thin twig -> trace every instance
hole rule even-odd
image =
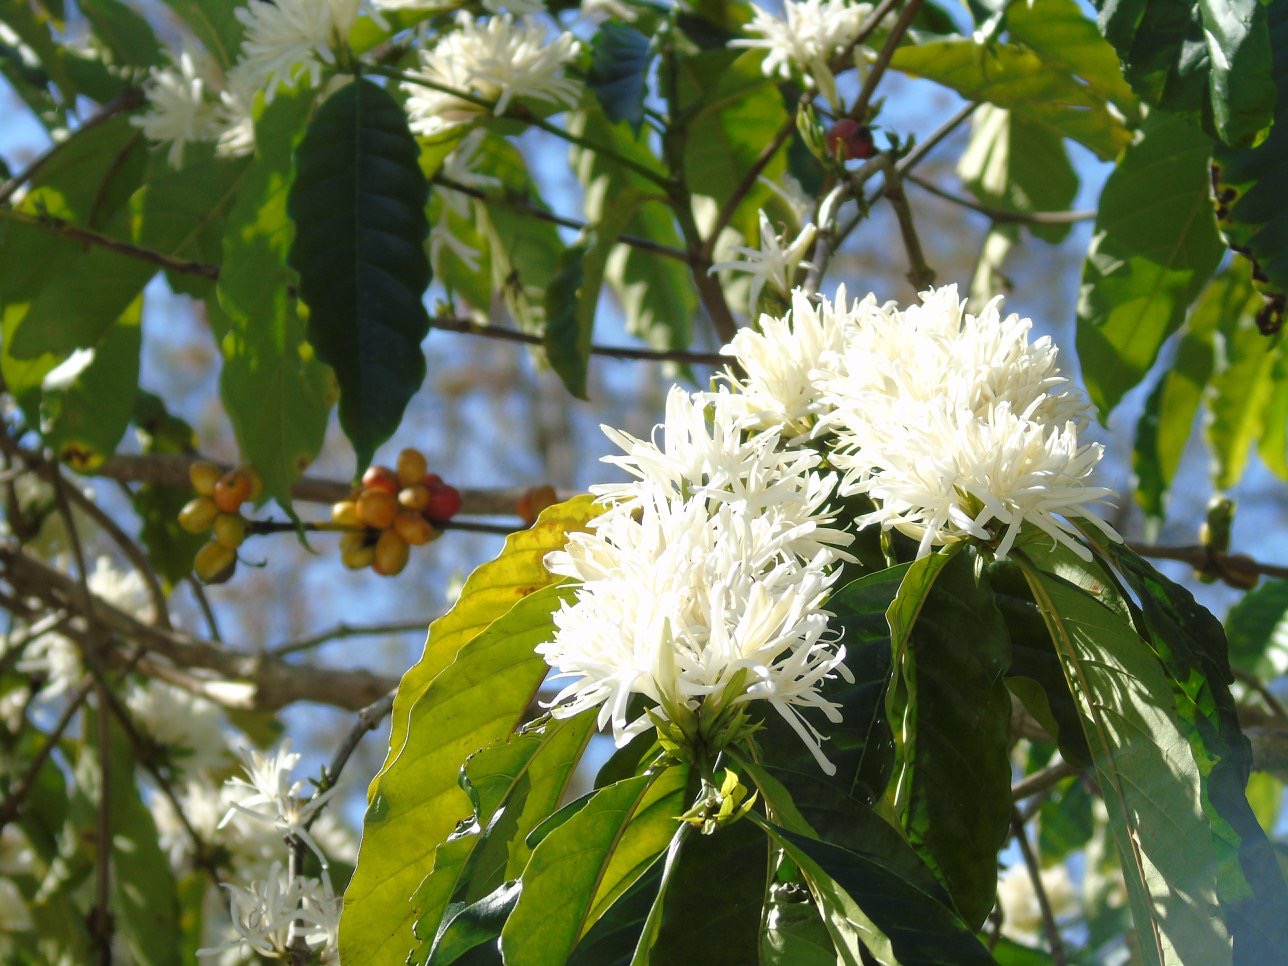
[[[1249,578],[1255,583],[1256,576],[1265,576],[1281,579],[1288,579],[1288,566],[1260,562],[1244,554],[1233,554],[1217,551],[1202,545],[1164,546],[1128,542],[1126,546],[1139,555],[1150,558],[1171,560],[1187,563],[1198,571],[1211,574],[1240,589],[1247,589]]]
[[[901,159],[898,165],[898,172],[907,179],[912,169],[918,165],[934,148],[974,114],[983,102],[969,102],[943,123],[923,142],[918,143],[910,152]]]
[[[64,733],[94,687],[94,679],[86,679],[70,696],[61,714],[47,734],[45,742],[37,749],[21,779],[16,783],[0,805],[0,830],[18,817],[22,805],[35,786],[40,772]]]
[[[44,230],[68,239],[103,248],[119,254],[153,264],[160,268],[182,274],[191,274],[214,280],[220,275],[218,265],[180,259],[81,227],[63,219],[48,215],[37,216],[10,208],[0,207],[0,216],[27,226]]]
[[[55,143],[32,161],[22,170],[0,185],[0,205],[7,204],[19,187],[31,180],[38,172],[67,146],[76,140],[77,136],[100,125],[118,114],[130,111],[142,105],[144,98],[143,90],[138,87],[129,87],[87,119],[68,137]]]
[[[615,346],[591,345],[590,354],[620,359],[661,362],[675,362],[688,365],[721,365],[728,362],[728,358],[716,353],[675,350],[661,350]],[[436,317],[431,320],[431,328],[459,333],[532,345],[543,345],[543,336],[495,326],[484,325],[465,317]]]
[[[932,194],[954,204],[985,215],[992,221],[998,224],[1070,224],[1094,220],[1098,212],[1089,210],[1022,212],[1009,211],[985,205],[968,198],[948,192],[929,181],[915,174],[908,174],[905,179]]]
[[[1253,690],[1263,701],[1273,716],[1283,722],[1288,723],[1288,712],[1266,685],[1255,676],[1236,668],[1231,668],[1233,675],[1236,680]]]
[[[312,798],[315,800],[335,787],[346,764],[361,740],[378,726],[383,719],[391,713],[396,693],[394,689],[358,712],[357,720],[346,735],[328,765],[324,767],[321,779],[318,783]],[[321,812],[320,807],[308,818],[305,827],[310,828]]]
[[[901,235],[909,261],[909,271],[906,277],[918,293],[932,286],[936,275],[926,261],[914,223],[911,208],[902,187],[902,182],[893,163],[887,163],[885,170],[885,180],[883,195],[891,204],[895,212]]]
[[[1059,928],[1056,922],[1049,898],[1041,879],[1041,870],[1036,857],[1028,840],[1025,826],[1018,813],[1014,813],[1012,821],[1013,834],[1022,855],[1032,883],[1040,912],[1053,966],[1066,966],[1068,959]]]
[[[380,636],[409,633],[413,631],[425,632],[434,617],[424,619],[371,625],[352,625],[341,623],[329,629],[298,640],[284,643],[269,648],[267,652],[276,658],[314,648],[333,641],[355,637]]]
[[[203,585],[190,572],[185,578],[206,622],[209,635],[213,641],[222,643],[223,638],[216,615],[211,605]]]
[[[357,532],[367,528],[333,523],[329,521],[296,523],[289,521],[268,519],[248,521],[246,535],[269,535],[285,533],[295,533],[300,531],[316,533],[338,533]],[[523,527],[477,521],[452,519],[430,522],[435,529],[446,531],[451,530],[484,533],[508,536]]]
[[[506,194],[497,195],[464,185],[440,174],[432,178],[435,184],[486,202],[500,201],[519,212],[539,220],[575,230],[582,231],[591,226],[585,221],[555,214],[523,198]],[[633,248],[676,260],[688,264],[691,256],[685,251],[644,238],[625,234],[615,236],[615,241]]]
[[[871,100],[895,52],[919,11],[924,4],[924,0],[908,0],[891,29],[868,74],[864,80],[863,86],[849,114],[853,118],[862,122],[866,122]]]
[[[1011,787],[1011,793],[1013,801],[1018,802],[1048,789],[1066,778],[1076,774],[1077,770],[1071,765],[1063,761],[1056,763],[1022,778]]]

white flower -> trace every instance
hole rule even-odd
[[[457,124],[466,123],[488,109],[452,92],[470,94],[490,103],[493,114],[503,115],[514,97],[532,98],[560,107],[570,107],[580,96],[581,84],[563,74],[565,66],[577,55],[578,42],[566,31],[549,40],[545,27],[529,16],[516,20],[508,14],[476,23],[464,10],[456,16],[456,29],[445,35],[432,49],[420,51],[418,71],[412,73],[442,90],[409,81],[403,84],[408,95],[407,108],[413,132],[428,136]]]
[[[634,8],[618,0],[581,0],[580,7],[581,15],[593,20],[614,19],[630,23],[636,20],[638,13]]]
[[[176,753],[176,760],[186,772],[215,768],[225,762],[229,754],[225,734],[227,720],[222,710],[212,702],[166,683],[154,681],[132,688],[125,699],[134,722],[155,741]]]
[[[744,246],[735,246],[733,251],[743,258],[714,263],[708,271],[712,274],[727,270],[742,272],[752,275],[748,306],[754,311],[762,288],[767,284],[782,294],[787,294],[791,288],[796,271],[802,264],[811,268],[809,263],[801,261],[815,238],[815,227],[808,223],[793,241],[786,243],[785,236],[776,234],[763,210],[759,214],[760,238],[759,248],[754,249]]]
[[[818,708],[832,721],[840,720],[837,708],[818,693],[824,678],[844,673],[844,649],[826,632],[829,613],[821,609],[850,536],[828,528],[833,519],[824,507],[833,486],[815,472],[820,458],[810,450],[780,451],[777,430],[739,438],[732,411],[717,400],[688,396],[677,388],[668,399],[665,441],[655,445],[610,430],[627,455],[608,459],[640,477],[638,481],[597,489],[609,509],[591,523],[591,531],[572,535],[566,549],[546,556],[550,571],[582,581],[575,600],[555,614],[556,636],[537,649],[562,676],[575,678],[555,699],[555,715],[570,715],[598,705],[600,727],[611,723],[619,747],[658,719],[679,728],[690,743],[726,743],[737,738],[741,706],[755,699],[767,700],[797,732],[825,770],[833,770],[820,750],[821,735],[801,716],[800,707]],[[635,720],[627,720],[628,702],[638,693],[655,706]],[[710,412],[710,430],[700,422]]]
[[[283,835],[300,839],[315,853],[324,869],[328,866],[327,858],[307,827],[311,819],[325,804],[334,792],[334,788],[315,797],[304,798],[299,795],[306,786],[304,781],[290,781],[291,771],[299,761],[300,754],[290,752],[290,738],[268,754],[261,754],[248,744],[242,748],[243,766],[249,781],[236,777],[229,779],[225,786],[232,794],[231,805],[220,824],[221,829],[240,816],[270,825]]]
[[[922,304],[903,310],[868,299],[853,306],[844,328],[846,346],[838,365],[820,373],[821,419],[815,434],[835,433],[832,463],[843,472],[842,495],[864,494],[877,501],[877,509],[855,522],[896,528],[919,541],[918,556],[928,555],[932,547],[968,537],[996,544],[994,553],[1004,559],[1024,524],[1030,524],[1085,558],[1089,555],[1066,518],[1082,517],[1116,540],[1117,536],[1093,508],[1111,494],[1107,488],[1091,485],[1091,475],[1103,452],[1099,444],[1079,442],[1079,430],[1089,421],[1087,404],[1059,371],[1056,348],[1045,338],[1029,343],[1030,322],[1014,315],[1001,319],[996,299],[977,317],[966,314],[954,285],[923,294]]]
[[[222,157],[242,157],[252,154],[255,149],[255,135],[253,109],[256,90],[248,84],[253,78],[235,72],[227,78],[227,86],[220,92],[216,115],[218,132],[217,137],[217,154]]]
[[[476,223],[477,198],[441,184],[433,194],[444,210],[434,220],[430,235],[430,256],[437,270],[444,249],[450,250],[471,272],[478,271],[480,262],[480,251],[457,234],[456,224],[463,222],[471,225]],[[501,187],[501,181],[493,176],[480,174],[474,170],[485,133],[481,129],[470,132],[444,160],[440,173],[446,181],[467,187],[482,190]]]
[[[1002,914],[1001,932],[1013,941],[1033,946],[1043,934],[1042,914],[1029,870],[1023,865],[1013,865],[1005,870],[999,878],[997,890],[998,905]],[[1073,914],[1077,908],[1077,899],[1065,865],[1059,865],[1040,870],[1040,878],[1054,917],[1059,918]]]
[[[218,134],[219,126],[216,106],[206,95],[211,94],[209,72],[199,69],[198,56],[194,51],[186,49],[171,55],[172,65],[158,69],[153,67],[144,86],[149,106],[149,112],[130,119],[151,141],[170,144],[167,159],[172,168],[180,168],[186,144],[210,140]]]
[[[102,600],[142,621],[149,621],[152,617],[152,605],[145,581],[140,573],[135,570],[126,571],[117,567],[110,557],[98,556],[95,562],[95,569],[89,575],[87,581],[90,591]]]
[[[847,309],[845,286],[840,287],[834,300],[809,298],[799,290],[792,292],[792,306],[782,318],[761,314],[757,330],[741,329],[721,352],[735,359],[745,374],[743,378],[725,377],[738,391],[730,397],[731,404],[740,408],[754,427],[782,426],[789,438],[804,434],[827,405],[820,390],[824,374],[836,370],[845,346],[845,330],[860,309]],[[875,306],[875,298],[869,295],[870,304]]]
[[[493,14],[501,14],[507,11],[512,14],[522,15],[541,14],[545,12],[545,5],[544,0],[483,0],[484,8]]]
[[[768,52],[761,69],[768,76],[778,75],[786,80],[796,76],[825,88],[833,84],[828,62],[853,42],[871,12],[871,5],[864,3],[851,5],[847,0],[784,0],[782,19],[758,7],[746,31],[760,36],[753,39],[740,38],[732,41],[730,46],[763,49]]]
[[[358,0],[250,0],[249,6],[236,9],[235,14],[246,30],[234,71],[244,82],[244,89],[262,89],[266,100],[271,101],[278,87],[291,85],[302,77],[307,77],[310,85],[316,87],[320,84],[323,64],[335,64],[335,49],[345,43],[357,15]]]
[[[59,634],[47,633],[26,644],[21,657],[15,666],[18,671],[42,678],[44,683],[37,695],[37,700],[50,701],[72,690],[80,684],[84,676],[80,650],[73,641]]]
[[[230,915],[235,937],[219,945],[198,949],[197,956],[215,955],[231,949],[245,949],[270,958],[282,958],[287,955],[299,928],[303,927],[303,937],[312,949],[325,945],[333,934],[334,896],[318,880],[299,876],[289,880],[278,861],[263,880],[253,882],[249,888],[226,884],[230,901]]]

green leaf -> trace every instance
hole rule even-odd
[[[228,69],[236,62],[243,31],[242,24],[236,18],[234,12],[238,7],[231,3],[202,0],[164,0],[165,4],[183,21],[223,69]]]
[[[901,966],[988,964],[995,962],[972,932],[950,907],[871,856],[826,843],[802,834],[764,823],[758,816],[751,816],[804,872],[826,918],[839,914],[848,900],[858,906],[884,934]]]
[[[424,382],[426,367],[421,345],[430,325],[422,300],[432,275],[423,245],[430,229],[425,214],[429,188],[418,164],[419,150],[401,106],[385,89],[360,78],[336,92],[318,110],[296,152],[296,176],[286,206],[297,229],[288,262],[299,273],[300,295],[309,308],[308,337],[321,360],[333,367],[340,388],[340,423],[357,452],[359,473],[369,464],[376,448],[396,431],[407,403]]]
[[[757,962],[759,955],[763,895],[768,874],[769,844],[759,829],[750,821],[740,820],[720,828],[712,835],[690,834],[668,874],[668,881],[662,898],[657,932],[646,961],[661,963],[698,962],[712,966],[741,966]]]
[[[1081,777],[1075,777],[1052,791],[1039,807],[1038,846],[1040,865],[1048,867],[1067,858],[1070,854],[1085,848],[1091,840],[1094,831],[1093,816],[1093,799]]]
[[[148,21],[120,0],[80,0],[78,6],[90,24],[93,34],[110,53],[112,62],[119,67],[149,68],[160,60],[161,49]]]
[[[1247,273],[1235,265],[1212,281],[1205,290],[1186,323],[1173,363],[1163,374],[1147,401],[1145,410],[1138,424],[1133,455],[1133,468],[1139,481],[1135,491],[1138,502],[1151,518],[1162,520],[1165,498],[1177,471],[1215,365],[1215,334],[1223,320],[1238,317],[1246,312],[1253,293]]]
[[[1240,727],[1235,701],[1228,687],[1233,681],[1224,631],[1219,621],[1197,603],[1187,590],[1166,578],[1143,559],[1122,545],[1105,543],[1096,548],[1121,573],[1139,601],[1150,644],[1176,684],[1176,714],[1184,726],[1202,779],[1203,807],[1211,825],[1212,847],[1222,864],[1217,871],[1218,895],[1238,955],[1252,961],[1268,961],[1288,946],[1288,890],[1273,851],[1244,794],[1253,762],[1250,746]]]
[[[578,943],[568,960],[568,966],[630,966],[641,934],[659,892],[665,862],[659,861],[649,867],[621,897],[610,906]],[[677,835],[685,833],[683,828]]]
[[[1076,197],[1079,179],[1070,162],[1062,139],[1048,130],[1015,117],[1010,111],[984,104],[973,114],[971,140],[959,160],[957,171],[965,186],[984,204],[1020,214],[1068,210]],[[1072,224],[1028,224],[1028,228],[1034,236],[1056,244],[1068,235]]]
[[[1060,136],[1075,139],[1106,160],[1114,158],[1130,139],[1129,131],[1108,107],[1103,96],[1060,65],[1046,61],[1038,52],[1016,44],[996,43],[984,47],[970,39],[956,38],[900,47],[891,59],[891,66],[909,75],[925,78],[955,90],[968,100],[983,101],[1011,110],[1016,117]]]
[[[188,533],[178,526],[177,515],[190,498],[190,493],[178,487],[143,484],[133,490],[131,497],[133,508],[140,521],[140,539],[146,549],[149,562],[167,587],[172,587],[191,572],[195,553],[207,539],[205,535]],[[133,418],[142,454],[149,455],[196,453],[195,430],[183,420],[167,412],[161,398],[140,389],[136,397]]]
[[[501,951],[507,961],[556,966],[564,964],[575,944],[595,922],[665,850],[677,828],[677,818],[686,808],[687,767],[676,766],[619,782],[593,793],[582,809],[548,834],[535,848],[522,878],[523,890],[518,905],[502,930]]]
[[[46,444],[58,458],[79,472],[92,472],[114,451],[132,417],[138,384],[140,358],[142,299],[138,298],[92,349],[79,350],[46,376],[42,384],[41,432]]]
[[[442,966],[459,961],[464,956],[488,941],[495,942],[505,922],[517,903],[521,890],[520,882],[502,884],[492,893],[460,909],[450,920],[430,954],[430,962]],[[500,958],[493,945],[489,959],[500,963]],[[474,957],[469,962],[478,962],[480,957]]]
[[[605,21],[591,40],[591,67],[586,81],[609,119],[614,122],[627,122],[638,135],[644,117],[644,100],[647,93],[647,76],[652,58],[650,38],[635,29],[614,21]]]
[[[1211,416],[1205,428],[1214,463],[1214,485],[1222,491],[1235,487],[1242,475],[1254,446],[1267,432],[1279,429],[1267,421],[1276,391],[1275,377],[1283,357],[1282,340],[1269,340],[1259,331],[1252,313],[1258,298],[1254,294],[1251,299],[1221,320],[1224,351],[1218,371],[1211,379],[1208,403]]]
[[[476,568],[466,581],[453,608],[430,625],[424,651],[419,661],[403,675],[391,715],[390,753],[382,769],[369,786],[368,803],[374,798],[381,777],[399,757],[407,739],[410,710],[467,643],[528,595],[557,581],[544,567],[545,554],[565,547],[568,532],[584,530],[588,521],[601,512],[585,494],[545,509],[533,526],[510,534],[497,558]]]
[[[1231,666],[1266,681],[1288,674],[1288,580],[1266,580],[1241,598],[1231,609],[1226,622],[1226,629],[1229,639]]]
[[[1128,81],[1141,98],[1166,110],[1187,115],[1225,143],[1244,146],[1258,140],[1270,126],[1275,106],[1275,89],[1271,74],[1271,52],[1266,7],[1260,0],[1199,0],[1187,4],[1168,0],[1095,0],[1102,32],[1118,52]]]
[[[1139,383],[1154,362],[1164,340],[1181,325],[1190,304],[1218,264],[1222,253],[1209,198],[1207,138],[1179,117],[1155,110],[1145,122],[1143,138],[1128,150],[1106,183],[1100,199],[1096,230],[1084,267],[1078,310],[1077,349],[1088,391],[1104,422],[1125,393]]]
[[[1024,4],[1008,4],[1006,10],[1006,27],[1010,40],[1032,49],[1047,63],[1075,76],[1100,98],[1114,104],[1134,127],[1139,120],[1140,112],[1136,96],[1124,78],[1117,54],[1101,36],[1094,21],[1086,16],[1076,0],[1035,0]]]
[[[585,260],[589,246],[584,243],[569,247],[561,254],[559,268],[546,293],[546,322],[543,334],[543,343],[550,366],[559,376],[570,394],[579,399],[588,400],[587,382],[595,304],[598,296],[598,284],[586,278]]]
[[[467,641],[412,705],[404,742],[372,784],[357,868],[346,892],[340,932],[342,953],[368,963],[401,963],[413,940],[414,909],[407,902],[422,879],[434,848],[472,811],[470,799],[456,781],[462,764],[468,756],[508,735],[520,722],[549,668],[533,648],[552,634],[552,614],[570,594],[567,588],[548,586],[525,597],[504,615]]]
[[[691,112],[683,145],[683,161],[686,183],[693,194],[710,198],[718,209],[728,201],[767,144],[771,143],[789,118],[776,85],[761,73],[759,53],[718,50],[684,58],[679,64],[679,104],[671,106],[674,113]],[[748,239],[758,238],[758,210],[769,204],[772,191],[759,181],[746,193],[730,223]],[[782,149],[762,168],[761,177],[773,183],[786,169],[786,149]]]
[[[603,278],[619,296],[628,332],[659,349],[686,349],[689,345],[698,302],[687,266],[682,261],[629,245],[619,244],[609,253]],[[572,156],[583,189],[586,214],[592,224],[615,224],[620,232],[681,250],[684,245],[668,203],[658,198],[655,186],[602,152],[573,149]],[[612,125],[600,111],[582,110],[569,116],[569,130],[589,141],[661,173],[663,169],[650,148],[647,135],[632,135],[623,124]]]
[[[256,123],[256,158],[239,189],[224,229],[222,266],[217,287],[218,302],[207,299],[208,315],[224,356],[220,391],[244,458],[254,466],[264,480],[266,493],[288,507],[292,485],[321,448],[334,393],[331,374],[311,353],[296,301],[288,296],[289,273],[285,260],[291,240],[291,225],[286,209],[291,173],[291,151],[302,132],[312,99],[308,94],[280,92]]]
[[[1231,962],[1231,948],[1216,899],[1216,873],[1220,863],[1211,844],[1211,829],[1202,808],[1200,776],[1182,726],[1175,715],[1171,687],[1151,649],[1121,617],[1070,583],[1025,566],[1025,575],[1048,627],[1079,709],[1121,861],[1141,952],[1146,963]]]
[[[905,729],[912,729],[895,802],[905,803],[904,822],[910,841],[947,887],[968,926],[980,927],[993,905],[996,891],[996,856],[1010,834],[1011,809],[1009,747],[1011,700],[1003,679],[1010,663],[1010,645],[1006,626],[994,603],[992,588],[982,573],[976,578],[974,554],[968,551],[950,556],[931,585],[917,584],[914,564],[904,582],[914,594],[924,594],[924,603],[911,629],[902,674],[912,681],[905,707],[888,706],[891,721],[903,719]],[[962,627],[971,627],[971,647],[961,647]],[[905,602],[896,599],[892,611]],[[891,620],[893,635],[898,621]]]

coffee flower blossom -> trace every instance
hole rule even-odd
[[[636,476],[633,482],[595,488],[607,510],[546,561],[551,572],[581,581],[574,600],[555,614],[555,637],[537,649],[563,678],[574,678],[554,699],[556,717],[598,706],[600,727],[610,724],[619,747],[656,723],[672,743],[709,755],[746,734],[752,701],[766,700],[798,734],[825,770],[834,771],[821,750],[822,736],[801,712],[812,707],[834,722],[840,720],[838,707],[819,693],[823,680],[846,672],[843,652],[823,607],[851,536],[830,527],[834,519],[825,507],[834,485],[816,472],[820,458],[812,451],[782,449],[778,431],[744,434],[734,425],[735,412],[720,400],[673,389],[659,443],[608,430],[626,455],[608,458]],[[636,695],[646,698],[646,710],[632,719],[630,705]]]
[[[570,107],[580,96],[581,84],[563,74],[566,66],[577,54],[579,46],[572,34],[563,31],[551,39],[542,23],[530,17],[497,16],[477,22],[464,11],[457,14],[454,29],[444,35],[432,49],[420,51],[418,68],[411,73],[426,83],[407,82],[403,85],[408,97],[406,105],[412,130],[427,137],[452,126],[467,123],[490,108],[459,94],[465,94],[489,104],[492,114],[503,115],[515,97],[529,98],[559,107]]]
[[[777,234],[765,213],[761,211],[759,215],[759,247],[735,246],[732,252],[740,257],[713,264],[708,271],[712,274],[722,271],[734,271],[751,275],[751,285],[748,301],[750,308],[754,311],[763,288],[767,285],[784,296],[789,292],[797,270],[802,266],[813,267],[802,259],[814,241],[816,230],[814,225],[807,223],[794,240],[788,242],[785,234]]]
[[[853,43],[871,12],[870,4],[853,4],[846,0],[784,0],[782,19],[759,7],[745,29],[756,37],[735,39],[729,46],[766,50],[762,68],[765,75],[791,79],[796,76],[820,88],[825,96],[835,103],[835,82],[828,63]]]
[[[335,64],[335,50],[346,42],[358,13],[358,0],[250,0],[248,5],[233,12],[246,29],[235,71],[241,81],[240,89],[263,89],[265,101],[271,101],[278,87],[289,86],[305,76],[313,87],[320,85],[323,66]]]

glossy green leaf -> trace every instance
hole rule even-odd
[[[990,964],[994,960],[954,910],[869,855],[845,849],[768,823],[761,825],[811,880],[811,889],[827,915],[846,898],[859,906],[887,937],[898,963],[908,966]]]
[[[584,243],[567,248],[561,255],[558,271],[546,293],[546,318],[543,343],[550,366],[560,377],[569,393],[579,399],[588,400],[587,383],[595,305],[598,297],[598,285],[594,279],[588,279],[585,261],[589,246]]]
[[[177,515],[190,498],[190,493],[180,488],[150,484],[142,484],[132,490],[131,502],[140,522],[140,539],[147,553],[149,562],[165,585],[172,587],[191,572],[194,555],[207,538],[205,534],[190,534],[178,526]],[[166,411],[163,401],[152,393],[140,390],[135,399],[133,420],[142,453],[146,455],[194,454],[196,450],[196,434],[190,425]]]
[[[1226,622],[1230,651],[1230,663],[1235,668],[1265,680],[1270,680],[1288,673],[1288,580],[1266,580],[1243,596],[1231,609]]]
[[[899,47],[891,61],[891,66],[905,73],[930,80],[957,91],[968,100],[987,102],[1012,111],[1015,117],[1084,144],[1103,159],[1112,159],[1128,142],[1131,135],[1107,105],[1103,96],[1057,64],[1047,62],[1038,52],[1016,44],[997,43],[984,47],[965,37]]]
[[[1075,76],[1100,98],[1115,105],[1133,126],[1139,119],[1140,113],[1136,95],[1124,79],[1118,57],[1114,50],[1102,37],[1093,18],[1088,17],[1076,0],[1034,0],[1023,4],[1008,4],[1006,8],[1006,28],[1011,41],[1022,44],[1038,53],[1044,62]]]
[[[700,962],[712,966],[744,966],[757,961],[759,955],[763,896],[768,875],[769,844],[763,833],[750,821],[739,820],[709,835],[689,834],[672,868],[667,872],[668,882],[661,903],[657,932],[646,961],[660,963]]]
[[[971,140],[958,162],[958,174],[967,188],[984,204],[1009,212],[1024,213],[1068,210],[1077,195],[1079,180],[1069,160],[1062,138],[1048,130],[1016,117],[1011,111],[984,104],[973,115]],[[1032,223],[1027,226],[1034,236],[1053,243],[1061,241],[1071,230],[1071,224],[1046,224]]]
[[[631,966],[640,936],[658,895],[662,879],[664,860],[659,860],[647,869],[604,913],[578,943],[568,960],[568,966]]]
[[[462,764],[469,755],[507,736],[519,724],[549,668],[533,648],[552,634],[552,614],[568,596],[569,590],[550,585],[525,597],[498,620],[467,641],[415,701],[406,726],[406,740],[372,784],[357,868],[346,892],[340,932],[342,953],[372,964],[401,963],[414,942],[412,928],[417,914],[408,901],[427,872],[435,847],[472,811],[470,799],[456,781]]]
[[[522,878],[523,892],[501,935],[502,952],[507,961],[556,966],[564,964],[577,941],[656,859],[665,850],[677,828],[679,815],[686,809],[687,767],[677,766],[625,780],[595,792],[578,812],[552,831],[536,846]]]
[[[685,179],[692,193],[711,199],[717,207],[726,204],[758,157],[789,119],[778,89],[761,73],[758,53],[718,50],[683,59],[679,65],[679,104],[672,106],[673,111],[694,112],[688,122],[683,157]],[[758,209],[767,205],[773,193],[761,181],[750,187],[729,223],[748,239],[758,238]],[[762,170],[761,176],[772,183],[786,170],[786,149],[778,152]]]
[[[617,294],[624,312],[627,331],[659,349],[688,349],[698,303],[688,268],[682,261],[622,243],[609,252],[603,278]],[[670,207],[657,197],[656,187],[637,172],[631,171],[601,152],[573,149],[574,165],[583,188],[586,214],[592,224],[617,223],[622,234],[642,238],[679,250],[684,247]],[[570,115],[568,129],[593,143],[611,148],[613,152],[661,173],[661,166],[649,147],[647,135],[632,135],[623,123],[614,125],[600,112],[585,110]]]
[[[494,944],[505,922],[517,903],[521,890],[521,883],[515,882],[498,886],[495,891],[459,909],[447,924],[427,961],[439,966],[445,966],[459,961],[468,954],[475,953],[467,960],[474,965],[483,961],[502,962]],[[479,949],[486,943],[493,943],[490,948]]]
[[[1148,398],[1143,415],[1138,423],[1133,458],[1133,468],[1139,480],[1134,493],[1148,516],[1161,520],[1164,514],[1165,499],[1177,471],[1185,448],[1193,434],[1194,422],[1214,370],[1216,354],[1214,341],[1217,330],[1225,319],[1238,317],[1248,311],[1253,292],[1247,273],[1236,264],[1208,285],[1186,323],[1174,359]]]
[[[1120,544],[1102,543],[1098,548],[1137,596],[1151,645],[1176,685],[1176,714],[1184,726],[1202,779],[1203,808],[1211,824],[1212,847],[1221,864],[1217,872],[1218,894],[1226,924],[1240,958],[1266,962],[1288,946],[1288,890],[1273,850],[1244,793],[1252,766],[1251,747],[1240,726],[1235,701],[1228,686],[1235,680],[1230,669],[1225,633],[1219,621],[1196,602],[1189,591],[1160,574],[1148,562]]]
[[[771,892],[766,906],[766,926],[759,960],[766,966],[836,966],[838,957],[825,925],[808,893],[798,888],[778,887]]]
[[[1198,0],[1189,4],[1168,0],[1096,0],[1101,30],[1120,55],[1125,75],[1141,98],[1168,111],[1186,114],[1227,144],[1246,145],[1260,138],[1269,127],[1275,106],[1275,89],[1271,74],[1271,56],[1266,7],[1260,0]]]
[[[140,296],[91,349],[79,350],[46,376],[42,385],[41,414],[41,433],[46,444],[62,462],[81,472],[91,472],[113,453],[132,417],[139,378],[142,302]]]
[[[1152,650],[1121,617],[1078,588],[1057,577],[1026,568],[1026,576],[1051,635],[1079,709],[1120,858],[1143,959],[1145,963],[1231,962],[1230,942],[1216,899],[1216,876],[1221,860],[1211,845],[1211,829],[1201,803],[1201,776],[1173,706],[1172,688]]]
[[[1131,146],[1107,181],[1101,196],[1095,234],[1084,266],[1078,310],[1077,348],[1086,387],[1104,422],[1127,391],[1140,383],[1156,359],[1163,341],[1182,324],[1188,307],[1207,282],[1222,256],[1209,196],[1207,139],[1180,117],[1156,110],[1145,122],[1143,139]]]
[[[207,300],[208,316],[224,357],[220,388],[223,401],[232,423],[243,458],[255,466],[264,481],[266,493],[288,507],[290,488],[321,449],[335,388],[329,370],[311,354],[297,302],[287,293],[291,275],[285,264],[293,230],[285,208],[292,171],[291,151],[302,134],[312,100],[307,94],[280,92],[256,123],[256,155],[229,214],[224,230],[222,267],[217,288],[218,302]]]
[[[333,368],[340,388],[339,421],[357,453],[359,472],[369,464],[376,448],[396,431],[407,403],[424,382],[426,367],[421,345],[430,325],[422,300],[432,275],[423,245],[430,229],[424,212],[429,190],[418,163],[419,150],[402,107],[385,89],[361,78],[332,94],[316,113],[296,151],[296,175],[286,205],[296,229],[288,262],[299,274],[299,293],[309,309],[307,337],[321,359]]]
[[[966,552],[953,555],[925,591],[924,603],[910,631],[902,674],[913,681],[905,707],[888,706],[892,722],[902,711],[905,730],[911,732],[895,798],[911,843],[945,884],[968,926],[979,927],[993,906],[996,889],[996,857],[1009,835],[1011,814],[1009,747],[1011,700],[1003,679],[1010,663],[1009,636],[986,577],[974,575],[974,554]],[[961,647],[961,628],[971,627],[971,647]],[[914,579],[915,563],[904,583]]]
[[[531,852],[525,840],[534,828],[559,806],[572,781],[581,756],[596,726],[593,712],[572,718],[550,720],[536,732],[527,732],[473,755],[463,766],[460,783],[473,802],[475,822],[466,833],[459,832],[435,849],[433,870],[418,887],[412,901],[417,917],[415,932],[424,941],[435,947],[450,904],[479,902],[507,882],[518,878]]]
[[[637,134],[644,118],[644,100],[647,93],[647,77],[652,57],[650,38],[623,23],[609,20],[603,23],[591,41],[591,68],[586,82],[612,122],[627,122]]]
[[[382,769],[369,786],[368,803],[373,799],[380,779],[399,757],[407,740],[410,711],[442,670],[452,663],[463,646],[528,595],[557,581],[544,567],[545,554],[564,547],[569,532],[586,529],[587,522],[599,513],[590,496],[582,495],[544,510],[532,527],[511,533],[498,557],[477,567],[468,577],[452,609],[431,624],[421,659],[403,675],[391,715],[390,753]]]
[[[1282,429],[1268,422],[1277,388],[1275,378],[1283,357],[1282,341],[1268,339],[1259,331],[1251,310],[1259,299],[1254,295],[1250,301],[1223,318],[1221,326],[1224,350],[1218,371],[1211,378],[1208,405],[1211,416],[1205,427],[1214,465],[1214,485],[1221,490],[1228,490],[1237,484],[1258,441],[1268,432]]]

